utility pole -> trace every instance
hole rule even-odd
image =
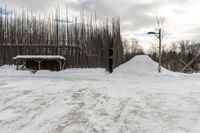
[[[159,40],[159,57],[158,70],[159,74],[161,71],[161,65],[162,61],[161,63],[162,57],[162,52],[161,54],[162,50],[161,52],[162,40],[162,32],[161,28],[159,28],[159,32],[158,33],[154,32],[149,32],[146,34],[152,34],[156,36]]]
[[[159,62],[158,71],[160,74],[161,70],[161,64],[162,54],[161,51],[162,53],[161,49],[162,37],[161,33],[162,35],[161,30],[160,28],[159,31]]]

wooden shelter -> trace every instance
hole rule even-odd
[[[16,64],[17,70],[19,70],[19,65],[21,65],[21,69],[26,68],[34,70],[47,70],[45,69],[54,70],[63,70],[65,66],[65,62],[66,60],[63,56],[57,55],[17,55],[17,56],[12,58],[15,60]]]

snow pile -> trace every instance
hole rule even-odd
[[[117,67],[114,71],[115,74],[122,74],[120,73],[127,74],[136,74],[136,73],[140,75],[144,75],[148,74],[157,73],[158,71],[158,63],[152,60],[149,56],[145,55],[138,55],[140,56],[136,56],[132,59],[126,63],[121,65],[122,66]],[[161,67],[162,73],[169,73],[171,72],[166,69],[162,67],[162,69]]]

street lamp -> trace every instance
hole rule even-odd
[[[159,60],[158,71],[160,74],[161,70],[161,42],[162,38],[161,34],[161,30],[160,28],[158,33],[154,32],[148,32],[147,34],[151,35],[152,34],[156,36],[159,40]]]

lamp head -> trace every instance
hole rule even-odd
[[[153,32],[149,32],[146,34],[158,34],[154,32]]]

